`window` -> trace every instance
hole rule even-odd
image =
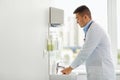
[[[70,1],[66,0],[53,0],[51,4],[51,7],[55,7],[58,8],[63,9],[65,13],[64,26],[62,26],[63,30],[62,28],[63,33],[62,31],[63,37],[62,35],[63,41],[63,50],[61,52],[61,56],[65,56],[63,57],[66,63],[69,64],[70,64],[75,57],[78,52],[79,52],[79,48],[81,47],[84,42],[83,40],[84,36],[84,34],[82,28],[79,27],[76,23],[75,16],[74,18],[73,12],[78,6],[82,5],[86,5],[90,8],[92,15],[93,20],[95,21],[102,26],[103,26],[102,28],[106,31],[108,31],[107,22],[108,22],[107,19],[108,19],[107,16],[107,0],[91,0],[93,1],[89,0],[68,0]],[[63,5],[63,3],[68,3],[65,5]],[[68,56],[68,55],[72,55],[73,56]],[[94,6],[93,4],[94,2]],[[68,60],[70,61],[67,61]]]
[[[60,42],[64,43],[62,45],[63,48],[60,55],[64,58],[61,58],[67,63],[65,64],[70,64],[74,59],[76,55],[79,51],[79,47],[81,47],[83,43],[84,34],[82,28],[79,28],[77,24],[76,23],[75,18],[73,14],[73,12],[78,6],[83,5],[83,4],[88,6],[90,9],[92,14],[93,20],[97,21],[97,23],[101,25],[105,31],[109,33],[111,39],[112,45],[112,55],[113,59],[116,69],[120,69],[119,64],[120,66],[120,22],[119,24],[120,20],[120,0],[88,0],[68,0],[70,1],[64,0],[53,0],[51,6],[58,8],[63,9],[65,13],[64,26],[62,26],[61,31],[62,37],[62,41]],[[63,3],[68,3],[65,5],[63,5]],[[93,1],[94,3],[96,5],[93,5]],[[79,67],[85,67],[83,66],[85,65],[81,66]],[[73,56],[68,56],[68,55],[72,55]],[[67,61],[68,60],[70,61]]]

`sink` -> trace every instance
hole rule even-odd
[[[50,80],[77,80],[77,75],[61,75],[53,74],[55,75],[50,75]]]

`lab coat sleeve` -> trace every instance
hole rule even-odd
[[[86,59],[87,61],[87,59],[91,54],[92,56],[92,53],[98,45],[99,44],[102,37],[102,34],[101,29],[97,28],[93,28],[92,26],[92,29],[88,31],[86,36],[86,40],[82,48],[77,56],[70,66],[74,69],[75,68],[82,64]],[[94,27],[95,27],[95,26],[94,25]]]

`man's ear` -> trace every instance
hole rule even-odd
[[[84,18],[87,19],[89,17],[86,15],[84,15]]]

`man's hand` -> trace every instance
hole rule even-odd
[[[66,75],[70,74],[73,68],[72,67],[68,67],[61,71],[62,72],[62,74]]]

